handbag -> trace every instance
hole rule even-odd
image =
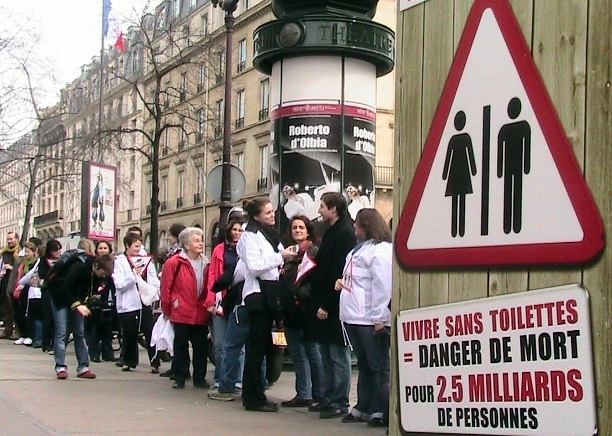
[[[157,293],[157,289],[153,286],[145,281],[140,275],[135,274],[136,280],[136,284],[140,297],[141,301],[144,306],[151,306],[155,300]]]
[[[282,275],[281,275],[278,281],[274,281],[264,280],[257,278],[262,293],[269,309],[272,313],[275,320],[282,320],[291,307],[294,299],[292,291],[286,283]]]

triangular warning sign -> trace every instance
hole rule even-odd
[[[400,262],[408,267],[477,266],[577,263],[588,261],[602,250],[604,243],[603,223],[557,114],[544,85],[508,0],[476,0],[470,13],[397,229],[396,250]]]

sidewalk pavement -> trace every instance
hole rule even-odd
[[[248,412],[242,408],[241,401],[223,402],[208,400],[205,390],[193,388],[189,381],[184,390],[173,390],[169,380],[150,373],[146,353],[141,349],[140,361],[145,363],[132,372],[124,373],[111,362],[92,363],[91,368],[98,376],[95,380],[77,379],[76,374],[76,361],[73,345],[69,343],[67,361],[69,376],[68,380],[56,380],[53,357],[34,348],[14,344],[8,340],[0,340],[0,436],[90,436],[94,435],[145,436],[167,435],[176,436],[204,435],[225,436],[250,436],[255,435],[278,436],[304,435],[315,436],[345,435],[358,436],[362,435],[385,436],[385,429],[368,427],[363,423],[344,424],[338,419],[321,420],[316,413],[308,412],[306,408],[289,409],[283,408],[277,413]],[[280,402],[294,397],[294,374],[286,370],[266,394],[270,400]],[[355,403],[356,373],[353,373],[351,404]],[[213,367],[210,363],[208,381],[212,380]],[[161,371],[168,369],[169,363],[163,363]]]

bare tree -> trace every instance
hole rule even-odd
[[[207,132],[212,131],[217,138],[222,129],[208,129],[207,125],[213,120],[218,120],[218,113],[197,95],[207,88],[204,82],[213,70],[215,79],[223,65],[215,54],[224,52],[222,47],[213,44],[205,29],[198,28],[198,32],[193,31],[189,23],[170,23],[166,20],[168,11],[157,10],[156,17],[147,13],[137,24],[131,26],[127,36],[127,52],[120,63],[110,63],[106,71],[110,81],[119,81],[129,85],[143,112],[143,125],[137,126],[124,124],[100,130],[100,140],[113,145],[119,150],[137,152],[151,168],[150,227],[150,250],[152,255],[157,255],[159,243],[160,171],[160,160],[170,153],[181,153],[187,139],[204,145],[207,141]],[[176,146],[172,147],[168,140],[171,134],[177,137]],[[134,141],[134,134],[142,140]]]

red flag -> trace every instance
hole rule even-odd
[[[114,48],[119,51],[121,52],[125,52],[126,50],[125,41],[123,32],[120,32],[114,45]]]

